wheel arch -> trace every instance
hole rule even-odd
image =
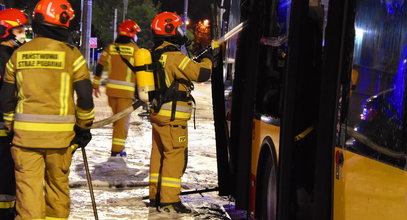
[[[262,186],[263,180],[265,176],[264,174],[266,166],[264,166],[265,161],[266,161],[267,157],[270,157],[272,161],[272,167],[274,166],[276,171],[276,175],[278,176],[277,174],[278,170],[277,161],[277,156],[275,146],[273,141],[271,137],[268,136],[263,139],[257,165],[257,170],[255,182],[255,215],[256,219],[258,218],[260,213],[261,213],[261,195],[265,192],[262,192],[263,188]]]

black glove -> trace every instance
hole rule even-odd
[[[80,147],[82,148],[86,147],[87,144],[91,141],[92,137],[90,130],[91,129],[85,129],[80,127],[76,125],[74,126],[75,136],[73,140],[72,139],[71,145],[76,144]]]

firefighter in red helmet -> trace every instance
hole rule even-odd
[[[115,42],[104,49],[98,63],[95,68],[94,73],[93,85],[95,97],[99,97],[100,93],[99,88],[102,72],[105,67],[109,66],[108,78],[106,84],[106,94],[108,97],[108,103],[112,110],[113,114],[120,112],[130,106],[131,106],[135,98],[135,85],[136,79],[134,74],[124,59],[128,61],[131,65],[135,65],[135,53],[139,48],[134,40],[141,29],[135,21],[129,19],[122,22],[119,27],[119,35]],[[113,130],[111,152],[111,156],[116,157],[126,157],[125,146],[128,132],[130,115],[128,115],[113,123]]]
[[[154,50],[152,54],[153,62],[159,62],[162,69],[157,75],[165,77],[159,81],[154,83],[164,84],[166,92],[165,94],[159,94],[152,100],[160,100],[158,104],[153,102],[150,117],[152,125],[152,149],[150,161],[150,169],[149,190],[150,206],[156,206],[160,211],[167,212],[188,213],[192,210],[185,205],[180,201],[181,178],[187,165],[188,128],[186,122],[190,119],[193,106],[193,99],[191,95],[191,91],[194,87],[191,81],[202,82],[206,81],[210,78],[212,67],[212,62],[209,55],[199,61],[195,61],[184,55],[180,50],[180,46],[186,43],[188,39],[184,34],[182,30],[183,23],[179,15],[171,12],[164,12],[159,14],[153,19],[151,27],[153,34],[155,46]]]
[[[2,87],[0,91],[0,103],[1,109],[4,114],[5,126],[8,132],[14,132],[11,151],[15,166],[16,190],[16,209],[18,214],[15,220],[28,219],[68,219],[70,211],[70,198],[68,180],[72,156],[76,145],[72,145],[72,141],[83,147],[91,140],[90,128],[93,122],[94,115],[90,75],[84,58],[76,47],[66,42],[69,35],[68,28],[71,20],[74,16],[74,12],[68,0],[40,0],[34,10],[32,25],[35,38],[17,49],[6,64],[6,70]],[[77,101],[73,100],[76,92]]]
[[[4,125],[3,116],[0,112],[0,159],[2,162],[0,166],[0,176],[2,177],[2,181],[0,181],[0,219],[6,219],[4,220],[14,219],[15,215],[14,208],[16,195],[15,184],[14,163],[11,154],[11,141],[12,135],[7,133]],[[25,34],[25,26],[29,22],[25,14],[21,11],[17,9],[6,9],[0,12],[0,89],[2,84],[6,65],[10,57],[15,50],[25,42],[26,35]]]

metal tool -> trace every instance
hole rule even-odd
[[[89,167],[86,152],[84,147],[81,146],[81,148],[83,159],[86,175],[91,198],[93,210],[95,218],[95,220],[99,220],[97,210],[96,203],[94,195],[92,182]]]
[[[235,36],[241,32],[245,27],[247,25],[247,21],[244,21],[238,25],[221,37],[219,39],[215,40],[212,41],[211,45],[210,45],[204,50],[194,57],[193,60],[197,60],[198,59],[204,54],[210,50],[214,49],[219,47],[219,45],[227,41],[231,38]]]

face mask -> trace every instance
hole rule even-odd
[[[16,41],[20,44],[24,44],[26,40],[26,36],[25,33],[21,33],[23,34],[17,34],[15,38]]]
[[[138,38],[136,34],[134,37],[134,41],[137,42]]]

